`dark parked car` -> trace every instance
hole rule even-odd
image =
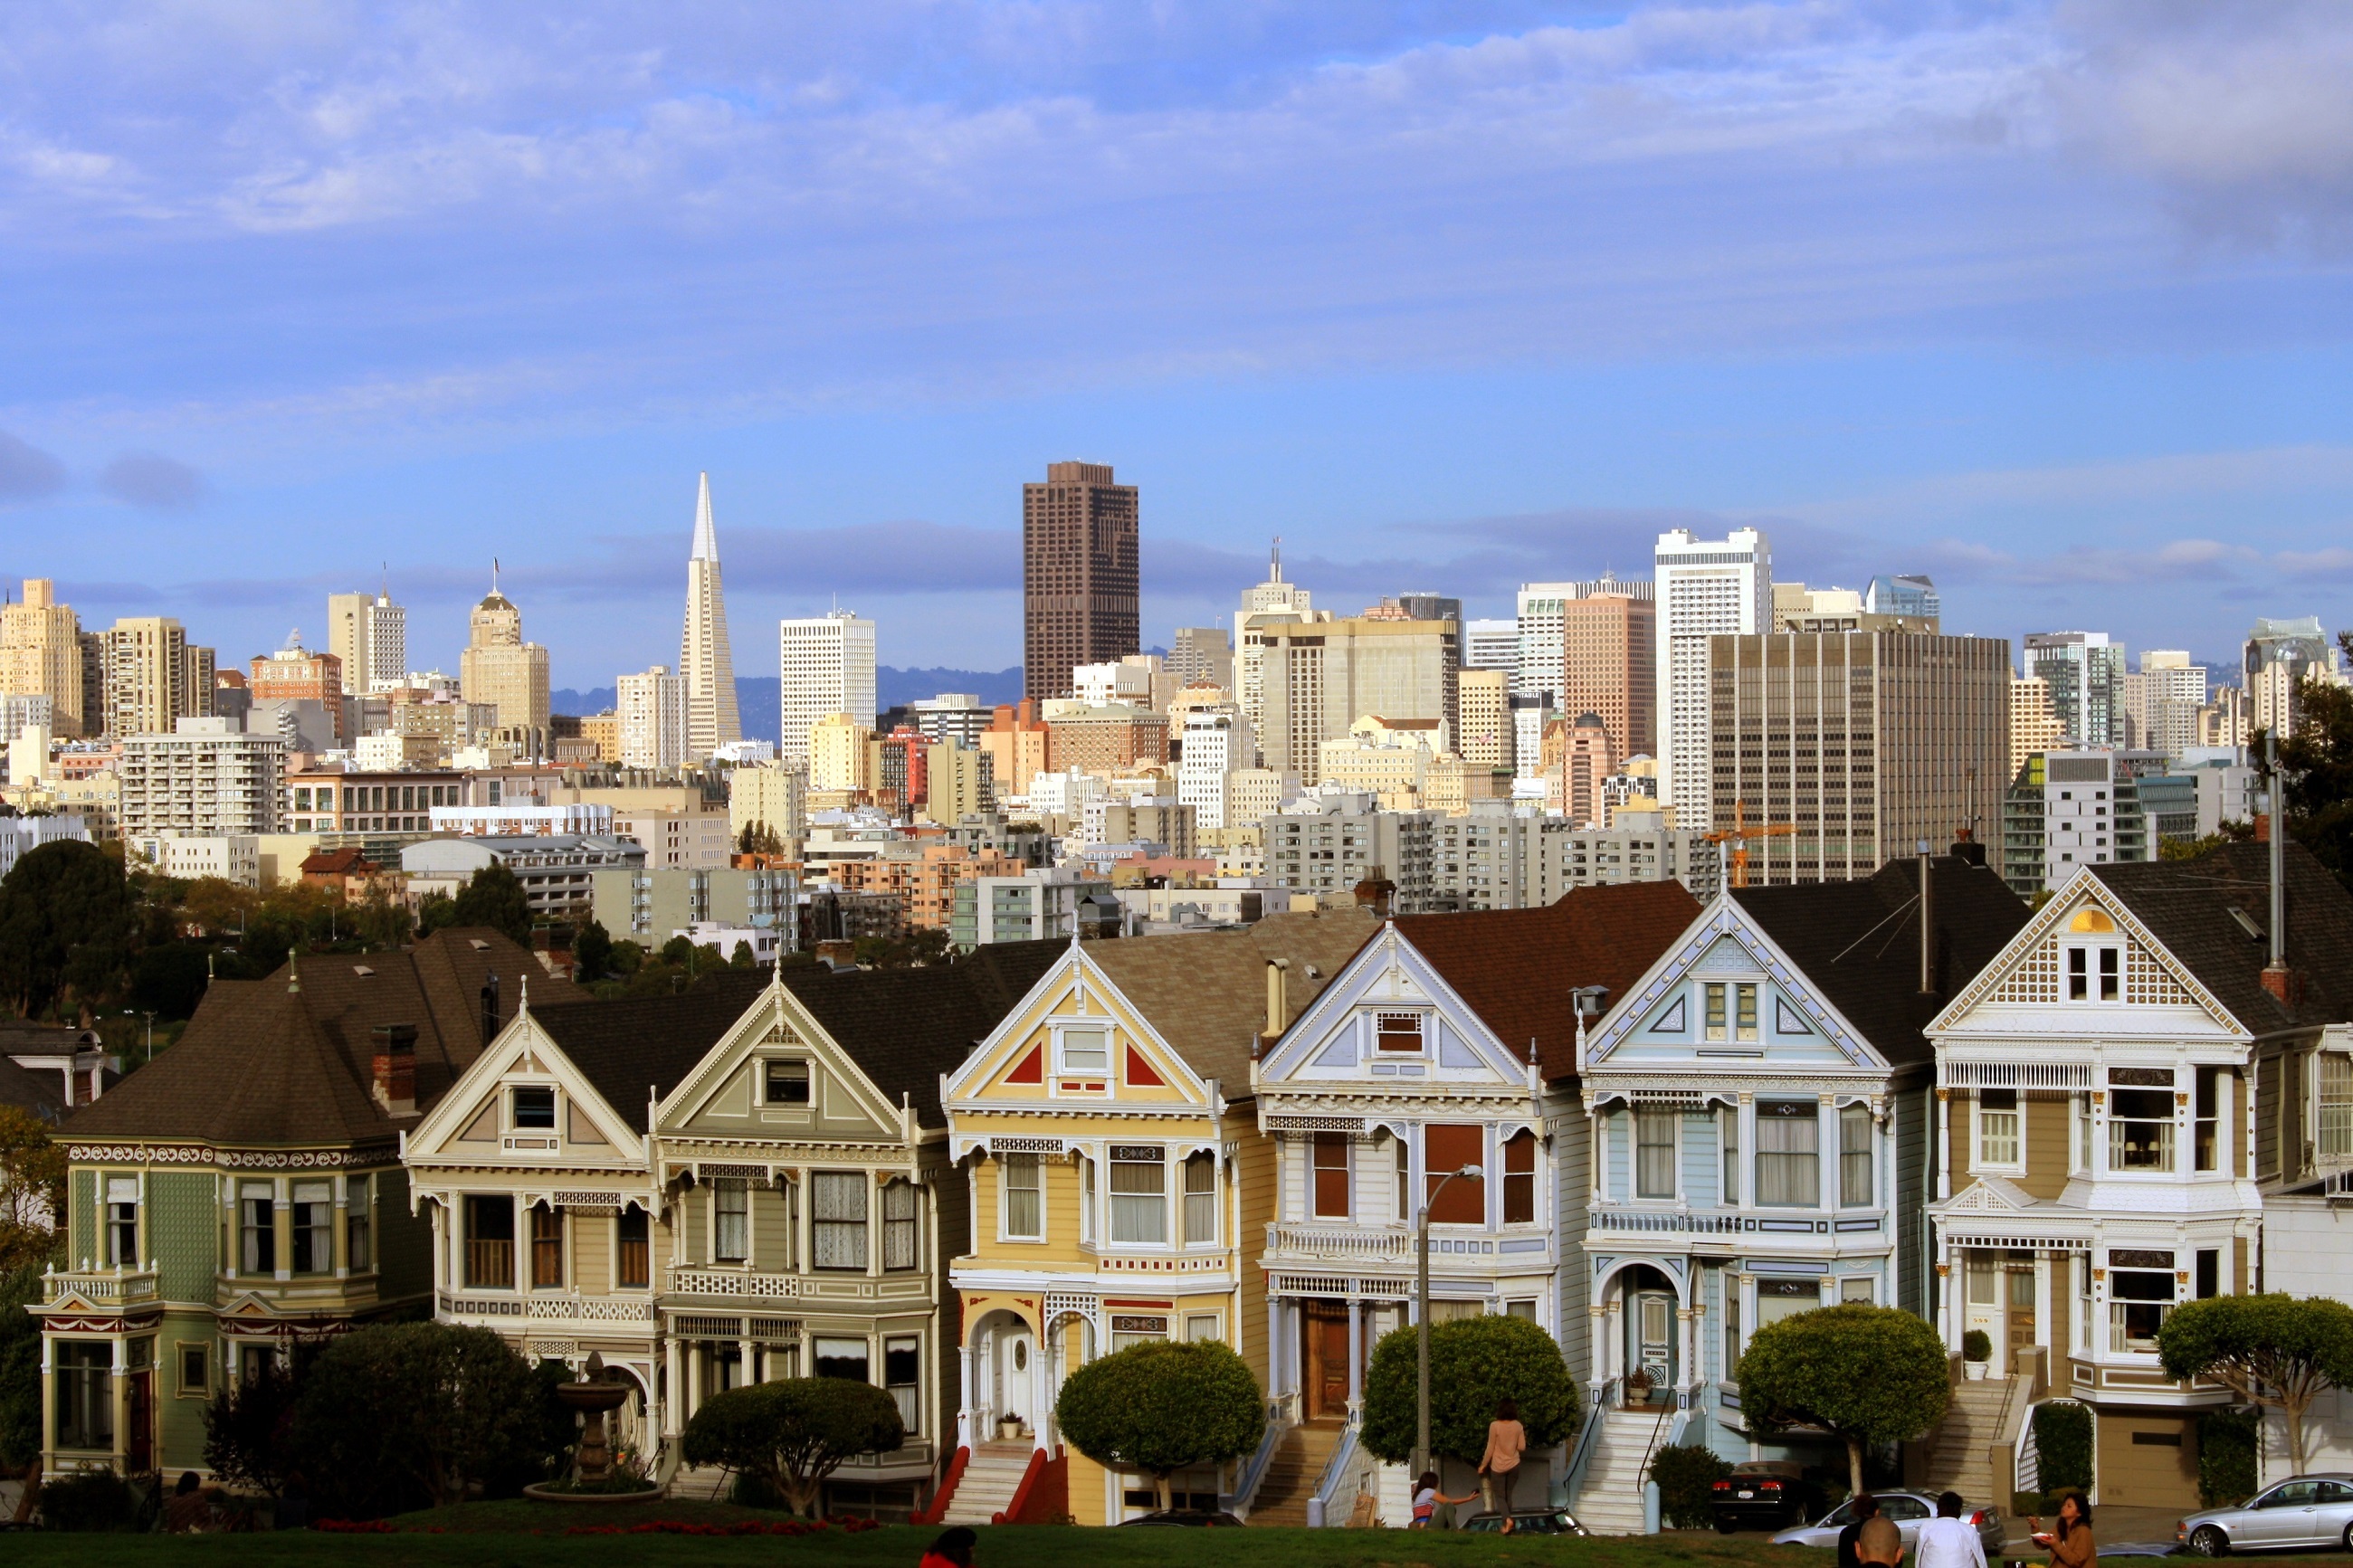
[[[1585,1536],[1589,1533],[1567,1509],[1513,1510],[1514,1534]],[[1501,1532],[1502,1515],[1493,1512],[1483,1512],[1471,1519],[1460,1528],[1470,1531]]]
[[[1123,1522],[1124,1526],[1218,1528],[1242,1526],[1243,1521],[1231,1513],[1198,1510],[1170,1510],[1150,1513]]]
[[[1729,1533],[1746,1526],[1781,1529],[1812,1517],[1824,1505],[1820,1488],[1804,1478],[1802,1466],[1788,1460],[1754,1460],[1736,1465],[1729,1475],[1713,1482],[1711,1504],[1717,1531]]]

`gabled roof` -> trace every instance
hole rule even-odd
[[[1617,1004],[1700,915],[1702,907],[1680,883],[1670,880],[1575,889],[1550,906],[1521,910],[1399,917],[1395,926],[1516,1057],[1535,1039],[1546,1079],[1566,1079],[1575,1073],[1576,1016],[1570,992],[1595,984],[1608,988],[1604,1006]]]
[[[1917,1065],[1934,1058],[1925,1030],[1947,1002],[1978,975],[2030,920],[2030,909],[1990,869],[1952,857],[1934,858],[1930,889],[1935,945],[1935,990],[1921,993],[1917,861],[1893,860],[1867,879],[1841,882],[1737,889],[1728,894],[1753,922],[1799,967],[1810,984],[1894,1068]]]
[[[1240,930],[1124,938],[1085,944],[1083,952],[1154,1029],[1202,1079],[1219,1079],[1229,1099],[1246,1093],[1253,1047],[1267,1021],[1265,968],[1270,960],[1285,959],[1286,1028],[1378,929],[1367,913],[1350,909],[1276,914]]]
[[[5,1056],[0,1056],[0,1106],[11,1106],[27,1111],[43,1121],[57,1122],[63,1114],[62,1083],[48,1071],[36,1072],[23,1068]]]
[[[2261,974],[2269,959],[2269,849],[2265,844],[2224,844],[2194,860],[2092,866],[2089,869],[2242,1026],[2253,1035],[2353,1021],[2353,897],[2301,844],[2283,845],[2287,963],[2294,973],[2293,1005],[2283,1005],[2262,989]],[[2244,913],[2260,938],[2232,917],[2233,909]]]
[[[923,1123],[939,1127],[938,1084],[1022,997],[1065,949],[1057,942],[986,944],[952,964],[893,970],[830,971],[821,966],[787,967],[782,976],[786,989],[891,1103],[911,1102]],[[667,1097],[758,1002],[774,979],[771,970],[715,972],[677,996],[608,1002],[538,1020],[543,1031],[619,1114],[638,1125],[649,1091]]]
[[[374,1029],[382,1025],[411,1025],[417,1028],[417,1100],[427,1110],[482,1049],[480,991],[490,974],[499,975],[499,1019],[511,1019],[528,979],[533,1010],[558,1014],[589,1001],[588,993],[551,976],[530,952],[494,930],[453,927],[434,933],[403,952],[319,953],[297,959],[264,981],[214,981],[178,1044],[68,1119],[64,1131],[73,1136],[181,1139],[232,1144],[337,1144],[389,1139],[399,1125],[372,1096]]]

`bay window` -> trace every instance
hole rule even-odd
[[[999,1156],[1005,1194],[1004,1235],[1012,1239],[1042,1239],[1042,1169],[1039,1154],[1010,1152]]]
[[[292,1184],[290,1217],[291,1268],[297,1274],[322,1273],[332,1270],[332,1183],[325,1181],[299,1181]]]
[[[1671,1109],[1640,1107],[1634,1112],[1636,1155],[1636,1196],[1643,1198],[1673,1198],[1676,1194],[1677,1125],[1681,1112]]]
[[[1820,1204],[1819,1142],[1819,1106],[1815,1100],[1775,1100],[1757,1103],[1757,1203],[1765,1206],[1817,1207]]]
[[[1981,1167],[2017,1167],[2021,1161],[2021,1113],[2017,1089],[1988,1088],[1978,1090],[1978,1164]]]
[[[346,1215],[344,1223],[346,1240],[347,1268],[355,1273],[372,1268],[372,1177],[366,1173],[346,1178]]]
[[[1873,1121],[1867,1106],[1852,1103],[1841,1109],[1839,1114],[1840,1147],[1840,1203],[1842,1207],[1869,1207],[1873,1202]]]
[[[1184,1163],[1184,1211],[1185,1240],[1187,1245],[1214,1244],[1218,1236],[1218,1218],[1215,1156],[1206,1152],[1198,1152],[1187,1156]]]
[[[1483,1175],[1446,1181],[1446,1176],[1469,1167],[1483,1170],[1483,1129],[1476,1125],[1432,1124],[1424,1128],[1424,1203],[1429,1205],[1430,1221],[1435,1224],[1484,1225],[1486,1218]]]
[[[1503,1222],[1506,1224],[1533,1224],[1536,1218],[1535,1137],[1532,1131],[1523,1130],[1505,1141],[1503,1146]]]
[[[748,1192],[744,1179],[723,1177],[712,1180],[713,1215],[713,1259],[720,1262],[744,1262],[749,1256]]]
[[[902,1178],[890,1181],[882,1190],[883,1268],[887,1270],[910,1270],[918,1266],[918,1205],[916,1189],[911,1182]]]
[[[265,1276],[275,1273],[277,1260],[274,1190],[269,1182],[248,1182],[240,1184],[238,1205],[241,1237],[239,1273]]]
[[[2317,1152],[2323,1157],[2343,1158],[2353,1157],[2353,1057],[2340,1051],[2324,1051],[2318,1055]]]
[[[1313,1134],[1312,1157],[1312,1211],[1314,1217],[1346,1219],[1352,1214],[1350,1158],[1351,1142],[1348,1134],[1337,1132],[1319,1132]]]
[[[2168,1173],[2174,1169],[2175,1106],[2171,1068],[2112,1068],[2109,1073],[2108,1116],[2109,1141],[2108,1163],[2110,1170]]]
[[[862,1172],[819,1172],[811,1173],[813,1262],[818,1269],[863,1271],[868,1262],[869,1198],[872,1181]]]
[[[139,1200],[139,1178],[135,1176],[105,1176],[106,1262],[114,1268],[134,1269],[139,1266],[138,1218]]]
[[[2158,1334],[2175,1301],[2174,1254],[2170,1251],[2149,1249],[2116,1249],[2109,1252],[2107,1277],[2112,1351],[2153,1353],[2158,1350]]]
[[[1165,1245],[1168,1238],[1166,1156],[1161,1146],[1110,1146],[1110,1238],[1113,1244]]]

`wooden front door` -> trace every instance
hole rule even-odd
[[[1347,1305],[1336,1302],[1308,1302],[1306,1311],[1306,1388],[1311,1402],[1310,1416],[1346,1415],[1350,1383]]]
[[[2012,1268],[2007,1270],[2006,1293],[2006,1352],[2002,1372],[2014,1376],[2021,1366],[2021,1352],[2032,1351],[2040,1342],[2036,1329],[2036,1284],[2034,1271],[2030,1268]]]
[[[129,1381],[127,1449],[127,1468],[133,1474],[145,1474],[154,1469],[153,1441],[153,1369],[132,1373]]]

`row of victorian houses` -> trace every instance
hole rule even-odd
[[[203,1471],[203,1408],[223,1381],[374,1318],[424,1315],[496,1330],[533,1359],[601,1360],[634,1385],[621,1441],[656,1472],[675,1477],[679,1433],[702,1400],[749,1381],[818,1374],[865,1380],[898,1399],[907,1442],[838,1474],[829,1505],[891,1517],[1123,1520],[1154,1506],[1151,1488],[1065,1448],[1051,1419],[1060,1380],[1089,1358],[1151,1339],[1223,1340],[1259,1373],[1273,1419],[1258,1455],[1177,1480],[1184,1500],[1280,1522],[1336,1522],[1360,1490],[1405,1517],[1404,1475],[1356,1447],[1366,1364],[1377,1337],[1413,1321],[1413,1211],[1451,1170],[1431,1209],[1430,1315],[1517,1314],[1556,1335],[1589,1404],[1577,1439],[1544,1458],[1557,1496],[1602,1529],[1642,1530],[1641,1458],[1673,1440],[1753,1458],[1732,1368],[1759,1326],[1829,1302],[1877,1302],[1928,1316],[1956,1355],[1974,1328],[1994,1346],[1963,1445],[1999,1502],[2026,1468],[1984,1468],[1985,1438],[2018,1443],[2042,1398],[2094,1409],[2100,1500],[2171,1506],[2195,1498],[2197,1417],[2226,1394],[2164,1376],[2153,1335],[2176,1302],[2253,1288],[2326,1289],[2347,1257],[2330,1205],[2353,1161],[2353,899],[2298,849],[2285,856],[2284,964],[2273,964],[2265,850],[2239,845],[2189,862],[2090,868],[2032,912],[1965,845],[1845,884],[1731,889],[1704,908],[1673,882],[1578,889],[1547,909],[1379,920],[1361,910],[1282,915],[1240,930],[1097,942],[991,945],[948,967],[718,973],[673,999],[596,1002],[491,931],[443,931],[398,953],[312,956],[264,982],[216,982],[180,1044],[67,1122],[70,1258],[43,1300],[46,1466]]]

